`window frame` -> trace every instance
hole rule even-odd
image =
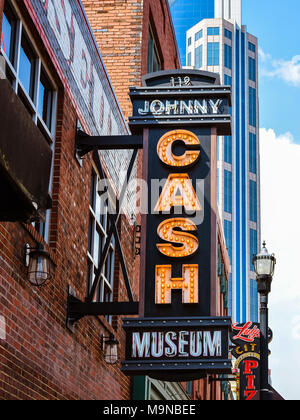
[[[232,31],[226,28],[224,28],[224,37],[232,41]]]
[[[86,277],[87,281],[87,295],[89,294],[101,259],[101,252],[105,245],[108,235],[110,225],[109,224],[109,217],[108,206],[103,200],[98,191],[98,186],[101,179],[97,171],[93,165],[91,177],[91,185],[89,209],[89,232],[87,254],[87,273]],[[99,283],[92,302],[112,302],[113,298],[115,282],[115,273],[116,245],[113,237],[109,249],[109,253],[101,274]],[[110,295],[109,300],[105,299],[105,289],[109,290]],[[111,316],[106,316],[108,322],[111,322]]]
[[[220,34],[220,27],[216,26],[212,26],[214,27],[208,27],[207,30],[207,36],[219,36]]]
[[[14,51],[13,58],[9,57],[4,50],[1,42],[1,53],[5,59],[8,76],[14,91],[21,99],[31,115],[34,122],[41,130],[50,144],[54,143],[56,128],[56,121],[57,103],[58,89],[54,82],[50,76],[46,66],[41,58],[41,54],[39,53],[39,49],[35,46],[29,31],[16,10],[13,7],[10,2],[6,2],[5,6],[14,17],[15,21],[15,33],[13,36],[14,45],[13,49]],[[32,83],[32,98],[23,85],[20,75],[20,60],[22,40],[24,38],[35,55],[34,70],[34,75]],[[39,113],[39,106],[38,102],[39,96],[39,85],[42,68],[46,74],[49,81],[53,88],[52,109],[51,123],[49,128]]]
[[[249,125],[256,128],[257,124],[257,112],[256,93],[256,88],[252,88],[250,85],[248,91],[249,111]]]
[[[195,68],[198,69],[202,68],[203,66],[203,46],[201,43],[199,46],[195,47]]]
[[[199,30],[199,31],[195,33],[195,42],[201,39],[202,37],[203,39],[203,29]]]
[[[154,33],[150,24],[149,27],[148,48],[147,59],[147,74],[163,70],[162,69],[162,62],[155,40]],[[157,66],[157,70],[154,69],[154,57],[156,58]],[[151,58],[151,62],[150,64],[150,60]],[[151,67],[151,72],[150,70]]]
[[[227,69],[232,70],[232,46],[229,45],[225,43],[224,46],[224,65]]]
[[[207,45],[207,66],[210,67],[215,67],[220,66],[220,42],[208,42]],[[217,57],[217,61],[216,59]]]
[[[248,56],[248,79],[256,83],[256,58],[254,58],[250,56]]]
[[[50,75],[50,72],[43,60],[39,49],[35,44],[32,36],[16,7],[8,0],[6,0],[3,12],[11,16],[14,21],[14,33],[11,37],[13,40],[13,54],[7,55],[2,46],[2,41],[0,44],[0,52],[5,59],[6,67],[6,75],[15,93],[21,100],[31,116],[34,123],[41,131],[45,139],[49,144],[53,153],[54,153],[56,131],[58,88]],[[32,87],[32,96],[23,85],[20,75],[21,53],[22,40],[25,40],[35,57],[32,70],[33,74]],[[40,81],[42,72],[44,72],[52,87],[51,114],[48,118],[50,129],[39,112],[39,95]],[[37,222],[31,223],[47,244],[50,236],[50,227],[51,209],[46,210],[45,222]],[[53,178],[53,171],[54,159],[52,159],[49,187],[49,195],[52,196]]]

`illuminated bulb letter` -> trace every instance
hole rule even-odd
[[[163,189],[162,193],[154,210],[156,212],[165,212],[169,213],[172,207],[184,207],[187,212],[192,212],[201,211],[202,207],[199,201],[188,174],[170,174],[166,183]]]
[[[172,296],[172,290],[181,289],[182,291],[182,302],[185,304],[193,304],[198,303],[198,273],[199,269],[198,265],[183,265],[183,278],[172,278],[172,265],[164,265],[162,266],[156,266],[156,304],[171,304]]]
[[[163,255],[174,258],[181,258],[193,255],[197,250],[199,246],[199,242],[197,238],[189,233],[182,232],[185,231],[189,232],[193,231],[197,231],[197,227],[193,222],[188,219],[182,218],[175,219],[170,219],[162,222],[158,228],[158,234],[161,239],[172,242],[173,244],[177,244],[177,246],[173,246],[173,245],[169,243],[163,244],[157,244],[157,248]],[[181,230],[174,230],[179,229]]]
[[[187,167],[192,165],[196,163],[200,156],[200,150],[188,150],[181,156],[177,156],[173,154],[172,150],[173,146],[176,141],[180,141],[184,142],[186,146],[193,146],[194,149],[196,145],[200,147],[200,142],[197,136],[190,131],[182,130],[176,130],[168,133],[163,136],[160,140],[157,147],[157,151],[158,155],[162,162],[169,166],[174,167]]]

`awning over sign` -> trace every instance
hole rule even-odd
[[[270,387],[271,392],[273,393],[273,398],[271,399],[276,400],[286,400],[272,387]]]
[[[270,392],[272,393],[271,400],[277,401],[276,400],[280,401],[278,400],[285,400],[274,388],[270,386]],[[257,392],[254,398],[252,399],[255,400],[260,400],[260,392]]]

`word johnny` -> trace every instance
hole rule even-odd
[[[149,114],[158,115],[192,115],[197,114],[204,115],[219,114],[220,108],[223,101],[219,99],[217,100],[191,100],[187,101],[183,100],[175,100],[172,102],[168,100],[163,101],[156,99],[151,102],[145,101],[144,105],[144,109],[139,108],[138,113],[145,116]]]

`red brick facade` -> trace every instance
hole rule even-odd
[[[87,257],[89,237],[90,196],[92,169],[94,165],[90,154],[79,163],[74,155],[77,119],[88,134],[127,134],[127,128],[123,115],[128,118],[131,113],[131,105],[128,95],[129,86],[141,84],[141,78],[147,71],[148,34],[151,25],[163,69],[179,68],[179,57],[166,0],[82,1],[104,60],[108,75],[104,70],[102,59],[91,34],[80,2],[70,0],[62,2],[36,2],[36,7],[28,0],[21,3],[12,1],[18,19],[22,21],[27,33],[57,89],[57,113],[53,163],[52,206],[48,241],[44,240],[32,225],[21,223],[0,223],[0,322],[4,322],[0,339],[0,399],[117,400],[132,400],[132,379],[121,374],[120,363],[112,366],[105,364],[100,346],[101,334],[114,333],[120,344],[120,360],[124,359],[125,336],[121,326],[121,317],[114,317],[111,324],[103,317],[89,317],[81,320],[72,333],[66,326],[66,307],[69,285],[75,291],[78,298],[84,300],[87,293]],[[43,243],[51,258],[52,282],[41,288],[34,288],[27,282],[27,273],[24,264],[24,247],[26,242],[35,247],[39,242]],[[128,216],[123,214],[118,225],[126,263],[135,299],[138,300],[139,280],[139,258],[135,256],[133,245],[134,228]],[[218,385],[210,386],[206,380],[194,383],[193,398],[200,399],[221,398]],[[113,296],[115,301],[127,301],[127,294],[118,258],[116,254]],[[111,161],[106,162],[108,170],[117,171],[121,165],[126,169],[127,159]],[[223,242],[222,253],[227,273],[229,262]],[[73,44],[82,36],[80,56]],[[4,0],[0,0],[0,25],[2,16]],[[220,297],[220,314],[225,311]],[[76,59],[80,60],[81,69],[76,68]],[[104,109],[98,107],[103,97]]]
[[[128,94],[129,86],[141,86],[141,77],[147,73],[147,63],[149,31],[151,27],[158,51],[162,70],[180,68],[180,60],[175,36],[169,12],[169,7],[166,0],[122,0],[98,1],[83,0],[83,3],[106,67],[126,119],[132,115],[132,106]]]
[[[120,364],[110,367],[104,362],[100,344],[101,334],[109,335],[112,331],[120,342],[120,359],[124,358],[124,335],[121,329],[120,320],[115,317],[110,325],[103,317],[92,317],[81,320],[73,333],[66,328],[66,309],[68,286],[72,287],[81,301],[86,297],[87,250],[88,244],[90,192],[92,168],[92,160],[90,155],[85,158],[80,166],[74,156],[76,121],[80,117],[81,126],[89,133],[91,129],[88,120],[89,115],[85,116],[75,100],[69,76],[63,73],[59,56],[55,54],[45,30],[49,29],[44,21],[44,27],[38,20],[39,16],[26,0],[21,9],[16,9],[16,15],[26,27],[28,37],[34,40],[36,50],[56,83],[58,93],[55,144],[53,164],[53,179],[51,219],[49,241],[45,242],[33,226],[20,223],[0,223],[0,316],[4,323],[0,343],[0,399],[81,399],[114,400],[131,398],[131,379],[120,373]],[[48,285],[36,289],[29,285],[24,260],[24,247],[26,242],[35,247],[40,241],[50,253],[53,279]],[[128,272],[137,293],[138,281],[134,274],[133,226],[125,214],[120,221],[120,235],[124,246]],[[126,300],[126,292],[117,257],[115,267],[114,299]],[[126,127],[110,86],[106,81],[105,89],[110,95],[108,99],[114,112],[119,119],[118,132],[126,133]],[[90,36],[89,40],[96,56],[97,51]],[[95,65],[102,66],[99,56]],[[62,26],[64,16],[59,16]],[[108,129],[104,128],[104,133],[109,133]],[[104,79],[108,76],[102,71]],[[0,11],[3,5],[1,0]]]

